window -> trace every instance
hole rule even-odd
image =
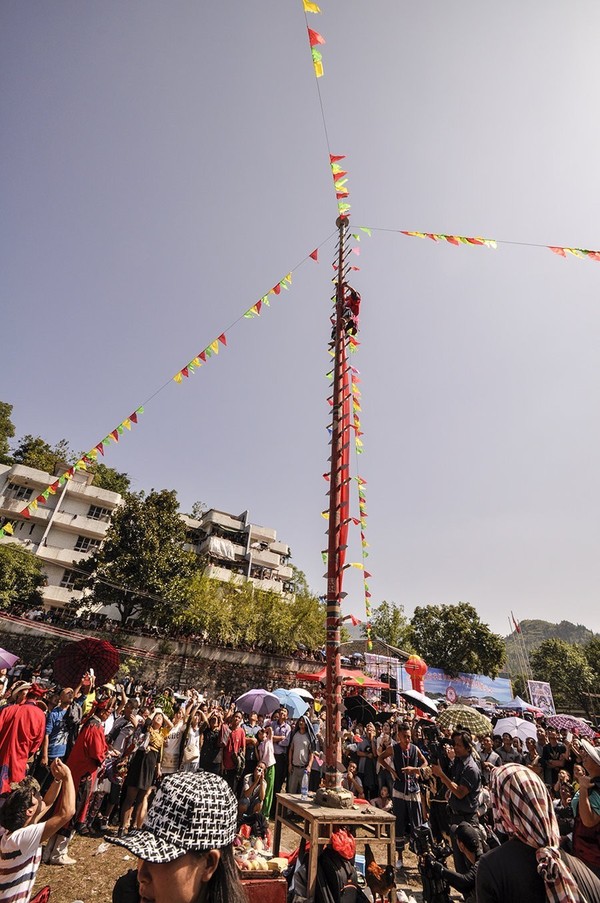
[[[77,539],[74,549],[75,551],[86,552],[90,550],[99,547],[100,543],[99,540],[86,537],[80,535]]]
[[[13,483],[8,483],[7,490],[7,495],[11,498],[17,500],[29,500],[31,494],[31,490],[24,486]]]
[[[92,519],[98,520],[102,520],[106,521],[110,519],[111,510],[99,506],[91,505],[88,512],[88,517]]]
[[[71,589],[75,587],[77,576],[75,572],[70,570],[65,570],[62,579],[60,583],[60,587]]]

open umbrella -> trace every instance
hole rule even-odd
[[[304,687],[290,687],[290,693],[296,693],[297,696],[300,696],[308,702],[313,702],[315,697],[313,695],[309,690],[305,690]]]
[[[4,668],[9,669],[13,667],[15,663],[19,660],[19,656],[13,654],[1,648],[0,649],[0,668]]]
[[[309,703],[295,692],[284,688],[276,688],[273,692],[277,698],[280,705],[284,706],[288,711],[290,717],[295,719],[305,714],[309,707]]]
[[[357,695],[355,696],[348,696],[343,699],[345,709],[352,719],[361,723],[366,724],[375,720],[377,713],[374,707],[362,697]]]
[[[120,659],[118,650],[107,641],[91,638],[86,638],[79,641],[69,643],[62,647],[54,661],[53,679],[63,686],[76,687],[85,673],[92,667],[94,671],[97,687],[109,681],[118,671]]]
[[[537,740],[537,731],[535,725],[524,719],[516,717],[508,717],[497,721],[493,729],[494,734],[499,734],[508,733],[513,737],[517,737],[524,742],[529,737]]]
[[[545,719],[549,725],[559,730],[563,728],[584,738],[594,738],[596,735],[594,730],[584,721],[576,717],[565,714],[558,714],[553,716],[549,716]]]
[[[280,702],[277,696],[262,688],[250,689],[235,700],[236,707],[241,711],[247,714],[254,712],[258,715],[270,715],[280,707]]]
[[[415,707],[434,716],[438,714],[438,707],[436,702],[428,697],[426,695],[415,690],[404,690],[402,691],[398,691],[399,695]]]
[[[436,721],[439,726],[450,729],[454,729],[459,725],[469,730],[474,734],[486,734],[491,733],[492,729],[491,721],[471,706],[458,704],[447,707],[437,718]]]

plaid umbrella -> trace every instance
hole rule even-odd
[[[564,728],[578,736],[591,739],[595,737],[595,731],[582,720],[570,715],[562,714],[546,717],[547,724],[557,729]]]
[[[96,686],[100,686],[110,680],[116,673],[119,667],[120,659],[118,650],[107,641],[91,638],[86,638],[80,641],[69,643],[62,647],[54,661],[53,679],[63,686],[77,686],[83,676],[92,667],[96,678]]]
[[[473,735],[492,733],[492,725],[490,720],[471,706],[456,704],[449,707],[436,717],[436,723],[441,727],[451,729],[455,729],[458,725],[469,730]]]

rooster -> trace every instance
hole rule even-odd
[[[395,884],[395,868],[391,865],[383,866],[376,863],[375,859],[369,844],[365,844],[365,880],[373,895],[374,903],[377,903],[378,895],[383,903],[384,898],[388,897]]]

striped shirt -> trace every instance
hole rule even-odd
[[[0,828],[0,900],[4,903],[29,903],[41,857],[41,842],[44,829],[44,823],[33,824],[10,832]]]

